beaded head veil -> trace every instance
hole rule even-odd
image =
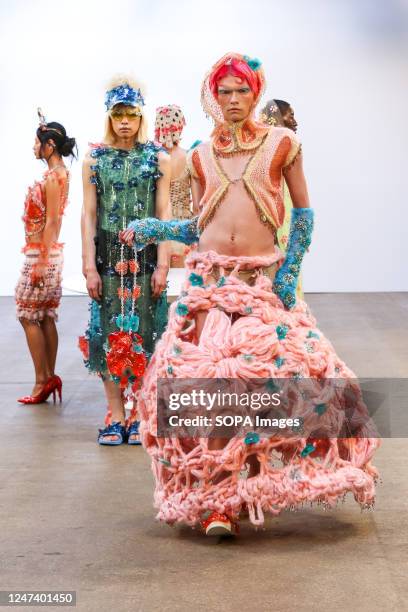
[[[184,115],[179,106],[175,105],[160,106],[156,110],[155,133],[155,139],[167,148],[171,148],[180,141],[183,128],[186,124]]]
[[[261,143],[268,132],[269,128],[255,120],[255,110],[264,92],[266,84],[264,72],[260,60],[237,53],[227,53],[217,62],[205,76],[201,89],[201,102],[204,112],[213,119],[215,126],[212,136],[212,142],[214,149],[221,153],[231,154],[235,151],[243,151],[257,148]],[[215,92],[215,83],[213,79],[217,78],[217,73],[222,72],[222,68],[230,66],[232,75],[239,68],[239,73],[244,75],[254,94],[254,103],[249,115],[244,121],[228,123],[225,120]]]
[[[271,126],[285,126],[284,121],[280,110],[278,105],[274,99],[271,99],[265,104],[264,108],[260,111],[259,119],[261,122]]]
[[[216,124],[224,122],[224,119],[221,108],[211,88],[211,78],[221,67],[230,65],[233,59],[246,63],[253,74],[254,79],[257,84],[258,92],[257,90],[254,105],[254,110],[262,96],[265,89],[266,84],[264,72],[260,60],[234,52],[226,54],[215,63],[205,76],[201,89],[201,102],[204,112],[213,119]]]

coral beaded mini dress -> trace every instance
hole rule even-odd
[[[68,170],[65,177],[58,174],[57,167],[45,172],[42,181],[36,181],[28,190],[24,205],[24,213],[22,219],[24,224],[26,244],[21,251],[26,255],[15,291],[16,313],[18,319],[26,319],[33,322],[41,322],[46,315],[57,320],[57,311],[62,293],[63,243],[54,242],[49,251],[43,279],[40,283],[33,283],[33,273],[44,251],[42,235],[46,225],[47,215],[47,205],[45,189],[45,184],[48,177],[52,175],[57,179],[60,189],[59,219],[60,223],[68,200],[69,182],[69,174]]]

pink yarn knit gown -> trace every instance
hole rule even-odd
[[[282,257],[280,253],[269,257],[229,257],[210,252],[193,252],[186,261],[187,279],[178,302],[171,305],[168,327],[158,344],[145,376],[138,402],[142,441],[152,460],[152,467],[156,482],[154,502],[158,510],[157,518],[171,524],[181,522],[194,526],[206,511],[217,511],[237,518],[242,509],[248,510],[251,523],[258,526],[263,524],[265,512],[276,516],[284,509],[297,507],[305,502],[317,502],[331,507],[348,492],[352,492],[356,501],[363,507],[372,506],[374,499],[377,470],[369,463],[380,441],[375,437],[323,439],[312,454],[302,455],[307,439],[295,435],[291,438],[278,436],[261,437],[257,443],[247,445],[243,436],[232,438],[222,450],[208,450],[208,439],[157,438],[157,379],[169,377],[184,378],[268,378],[272,377],[339,378],[355,379],[355,375],[336,354],[332,345],[316,327],[316,322],[305,302],[299,300],[292,311],[285,310],[279,299],[272,291],[272,280],[260,273],[252,287],[233,275],[225,276],[222,283],[206,284],[214,264],[225,268],[252,269],[270,265]],[[194,341],[193,332],[186,329],[197,311],[207,311],[207,317],[198,343]],[[259,475],[249,478],[241,478],[249,454],[255,454],[260,464]],[[287,335],[282,339],[278,338],[277,326],[287,326]],[[191,272],[202,278],[202,284],[190,284]],[[242,314],[233,324],[227,313]],[[216,475],[226,471],[227,476],[217,483]]]

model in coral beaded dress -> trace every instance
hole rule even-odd
[[[158,222],[154,219],[132,223],[120,237],[125,241],[134,240],[139,247],[152,241],[175,239],[189,243],[199,238],[198,249],[186,259],[187,278],[179,299],[170,306],[169,323],[145,375],[139,403],[143,444],[151,457],[156,484],[155,496],[158,518],[171,524],[184,523],[192,526],[201,523],[207,535],[231,533],[245,512],[255,527],[264,524],[265,514],[276,515],[286,508],[296,508],[306,502],[317,502],[332,507],[349,491],[363,508],[373,505],[377,472],[370,462],[379,443],[362,417],[357,435],[316,436],[321,424],[343,424],[348,407],[343,396],[329,390],[325,400],[318,399],[324,380],[336,380],[339,387],[348,383],[354,392],[356,415],[367,414],[356,378],[321,331],[305,301],[296,298],[296,287],[303,257],[310,244],[313,222],[299,142],[291,129],[258,123],[253,116],[265,84],[261,61],[232,52],[219,60],[206,75],[202,87],[202,102],[205,113],[213,117],[215,126],[210,142],[198,145],[189,158],[194,205],[200,212],[197,220]],[[298,395],[301,427],[294,423],[285,436],[280,433],[242,435],[188,438],[171,435],[159,435],[157,399],[159,379],[191,387],[191,381],[228,379],[239,385],[259,378],[293,384],[303,380],[315,393],[311,402]],[[287,184],[293,204],[286,255],[277,247],[277,230],[283,223],[285,212],[282,196],[283,178]]]
[[[58,335],[56,325],[57,313],[62,291],[61,286],[63,262],[63,246],[59,241],[63,215],[68,200],[69,174],[62,157],[73,155],[76,146],[74,138],[69,138],[64,127],[60,123],[54,122],[47,123],[40,112],[41,123],[37,130],[33,149],[35,157],[46,162],[48,167],[41,181],[37,181],[29,188],[25,202],[23,219],[25,232],[24,265],[15,292],[17,316],[24,329],[35,372],[35,383],[30,395],[21,397],[18,401],[25,404],[35,404],[43,402],[53,393],[54,400],[57,391],[61,401],[62,381],[55,373],[58,344]]]
[[[172,215],[174,219],[188,219],[192,217],[192,209],[190,183],[190,177],[187,162],[187,153],[179,144],[181,139],[183,130],[186,123],[183,112],[178,105],[168,105],[156,108],[155,137],[156,141],[160,143],[168,153],[170,157],[171,168],[170,199],[172,210]],[[172,268],[183,268],[186,254],[191,250],[187,246],[174,241],[171,245],[171,253],[170,264]]]

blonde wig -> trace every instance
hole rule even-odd
[[[121,85],[128,85],[135,90],[139,90],[142,96],[144,97],[144,85],[131,76],[126,74],[117,74],[107,83],[106,90],[109,91]],[[140,125],[136,136],[135,141],[142,144],[146,143],[148,139],[148,128],[147,119],[143,105],[138,105],[137,107],[141,114],[140,121]],[[116,141],[117,137],[113,129],[109,110],[106,114],[105,126],[104,143],[112,146]]]

